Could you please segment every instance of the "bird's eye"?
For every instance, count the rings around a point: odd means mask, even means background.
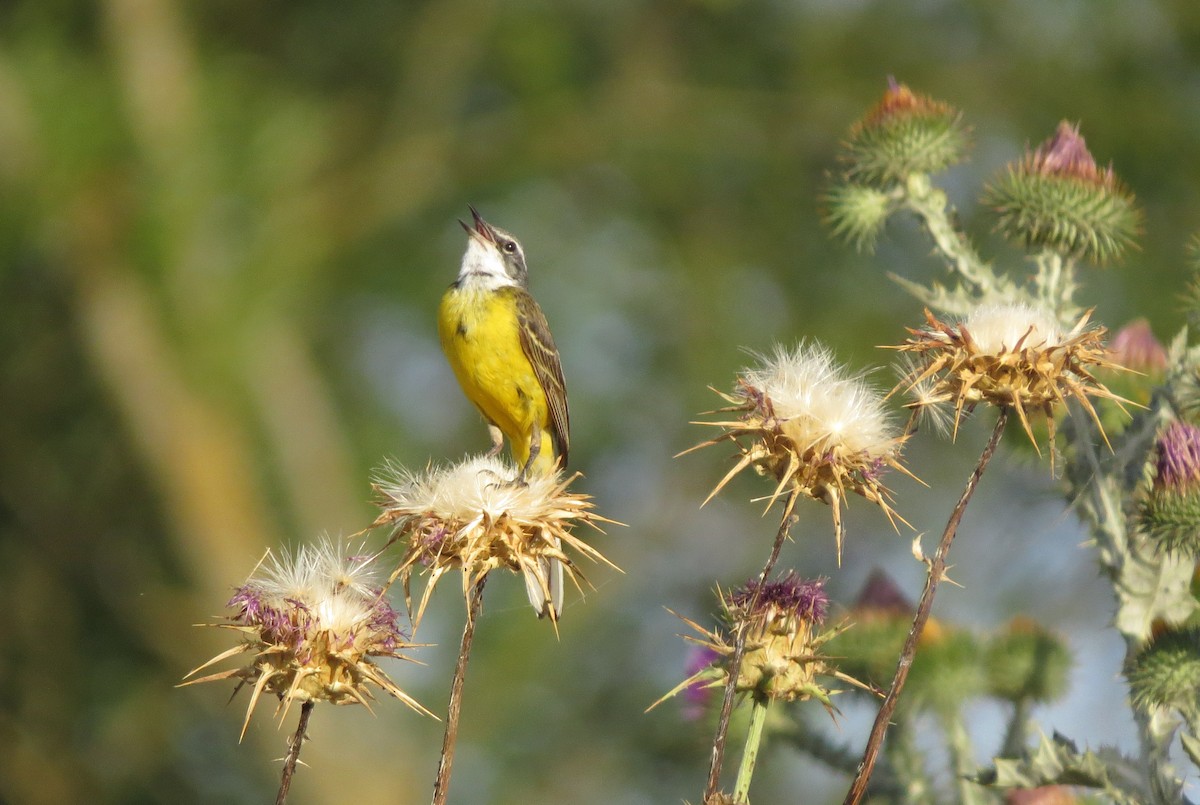
[[[505,240],[502,247],[505,252],[511,254],[516,252],[517,246],[515,242],[510,240]]]

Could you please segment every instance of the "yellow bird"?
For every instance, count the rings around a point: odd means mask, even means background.
[[[569,420],[566,391],[559,355],[543,312],[528,290],[528,271],[522,246],[510,233],[490,225],[471,206],[474,228],[460,221],[469,238],[458,277],[441,299],[438,317],[439,336],[445,354],[465,394],[487,421],[495,455],[501,450],[506,436],[515,462],[522,468],[516,482],[523,482],[532,473],[545,476],[566,465],[569,443]],[[562,609],[563,568],[558,560],[545,561],[540,579],[526,573],[526,584],[530,600],[540,617],[547,615],[556,620]]]

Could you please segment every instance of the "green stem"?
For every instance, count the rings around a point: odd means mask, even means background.
[[[764,726],[770,703],[769,697],[756,694],[753,698],[750,725],[737,777],[734,794],[734,800],[738,803],[748,803],[748,793],[759,751]]]
[[[925,760],[923,752],[916,746],[910,720],[901,714],[895,721],[885,754],[888,762],[894,772],[897,786],[901,789],[900,795],[896,798],[897,802],[925,805],[936,802],[931,781],[924,764]],[[872,797],[879,793],[874,776],[870,790]]]
[[[1007,729],[1000,753],[1001,758],[1019,758],[1024,754],[1028,733],[1030,711],[1032,703],[1029,698],[1024,696],[1014,701],[1014,710]]]
[[[746,623],[740,622],[734,628],[734,653],[730,661],[730,669],[725,686],[723,699],[711,752],[709,773],[705,789],[703,801],[707,802],[716,795],[723,765],[725,746],[743,656],[747,637]],[[778,559],[784,540],[798,518],[795,514],[787,514],[782,520],[766,563],[759,575],[758,583],[753,596],[747,607],[747,611],[753,611],[768,577]],[[795,497],[785,503],[785,512],[791,512]]]
[[[1099,563],[1112,582],[1118,603],[1113,625],[1126,641],[1126,659],[1132,658],[1151,637],[1154,617],[1165,617],[1181,622],[1193,612],[1196,604],[1188,591],[1193,567],[1148,546],[1128,524],[1124,504],[1141,480],[1141,470],[1159,427],[1174,415],[1163,397],[1155,397],[1148,412],[1136,418],[1123,435],[1114,455],[1101,461],[1094,424],[1075,402],[1070,407],[1071,446],[1075,448],[1069,472],[1073,492],[1095,538]],[[1134,707],[1133,714],[1138,729],[1142,758],[1150,772],[1149,783],[1156,803],[1164,804],[1178,801],[1178,776],[1168,754],[1177,725],[1164,715],[1153,716]]]
[[[961,714],[956,710],[952,713],[943,715],[942,722],[946,735],[951,764],[959,796],[958,802],[962,805],[983,805],[990,801],[979,785],[969,779],[978,771],[974,762],[974,752],[970,736],[962,721]]]
[[[998,285],[998,279],[990,268],[975,251],[965,235],[957,229],[952,221],[947,196],[942,190],[933,184],[928,174],[919,173],[908,176],[905,186],[905,205],[919,218],[938,251],[946,261],[950,269],[960,277],[963,284],[973,296],[983,296]]]

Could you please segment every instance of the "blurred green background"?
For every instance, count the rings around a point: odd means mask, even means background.
[[[700,797],[711,727],[686,722],[673,702],[645,716],[642,709],[682,677],[685,647],[665,606],[704,620],[715,584],[739,583],[762,564],[774,527],[748,499],[765,491],[747,477],[702,511],[697,507],[728,461],[723,449],[672,459],[707,433],[687,422],[718,401],[705,386],[728,387],[751,350],[817,336],[855,367],[880,364],[921,310],[885,278],[888,271],[928,280],[940,269],[912,224],[897,222],[874,257],[832,244],[820,225],[820,192],[845,129],[882,94],[888,74],[963,109],[975,132],[973,159],[944,178],[965,226],[1016,273],[1022,258],[994,239],[978,202],[980,182],[1065,120],[1078,121],[1098,162],[1112,162],[1147,212],[1142,250],[1088,277],[1084,297],[1110,327],[1147,314],[1163,339],[1179,328],[1187,239],[1200,220],[1200,3],[1176,2],[701,1],[563,0],[328,3],[309,0],[11,0],[0,5],[0,710],[0,800],[16,803],[265,802],[273,798],[286,737],[262,707],[242,746],[236,742],[246,694],[226,705],[230,686],[172,687],[190,669],[230,644],[230,636],[192,626],[215,616],[267,547],[355,532],[373,519],[369,479],[387,458],[415,468],[487,447],[487,434],[441,358],[433,320],[438,297],[457,271],[468,203],[524,241],[534,286],[561,349],[572,409],[572,461],[601,513],[628,524],[594,540],[626,575],[595,567],[587,600],[571,599],[559,638],[529,613],[519,580],[493,582],[473,659],[451,801],[461,803],[660,803]],[[989,629],[1022,612],[1066,633],[1077,650],[1074,693],[1039,718],[1080,741],[1131,741],[1118,675],[1122,644],[1106,631],[1110,597],[1044,465],[1010,455],[989,478],[956,544],[956,581],[939,597],[938,616]],[[430,794],[442,728],[387,699],[375,709],[318,707],[293,795],[296,802],[422,803]],[[875,509],[852,499],[844,568],[835,568],[828,510],[810,504],[780,566],[829,577],[834,601],[849,602],[873,566],[886,567],[915,598],[923,570]],[[983,439],[968,427],[956,447],[919,437],[908,458],[931,491],[896,477],[897,509],[921,531],[938,531]],[[443,710],[464,608],[453,583],[441,588],[419,636],[424,666],[388,665],[399,684],[437,712]],[[846,783],[781,746],[767,753],[753,791],[758,802],[839,800]],[[838,736],[860,748],[870,716],[849,706]],[[974,714],[984,757],[1005,713]]]

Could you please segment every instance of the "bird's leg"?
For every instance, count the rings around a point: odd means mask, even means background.
[[[493,423],[489,422],[488,429],[492,442],[492,447],[487,454],[488,457],[495,457],[502,451],[504,437],[503,433],[499,427]]]
[[[541,428],[536,424],[534,424],[531,431],[529,456],[517,478],[517,482],[522,485],[526,484],[529,472],[540,453],[541,445]]]

